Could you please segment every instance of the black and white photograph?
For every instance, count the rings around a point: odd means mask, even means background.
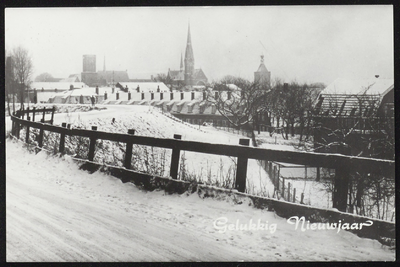
[[[184,6],[87,7],[9,7],[4,9],[5,65],[5,249],[7,262],[267,262],[396,261],[395,206],[394,14],[392,5],[373,5]]]

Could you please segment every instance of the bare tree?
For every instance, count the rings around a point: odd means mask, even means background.
[[[158,82],[162,82],[169,87],[172,92],[172,89],[173,81],[168,75],[161,73],[159,73],[155,78],[156,81]]]
[[[31,81],[31,77],[33,70],[33,66],[31,58],[27,49],[26,49],[21,46],[17,46],[19,47],[14,48],[12,53],[14,72],[15,77],[17,84],[19,88],[19,93],[21,104],[21,108],[23,108],[24,98],[24,91],[29,85]]]
[[[335,153],[343,153],[342,148],[347,148],[345,152],[354,156],[359,156],[395,160],[394,144],[395,140],[394,133],[394,114],[380,114],[379,111],[381,107],[382,96],[367,94],[369,85],[362,94],[339,94],[335,93],[320,95],[320,105],[316,105],[314,119],[315,125],[314,134],[315,150],[322,152]],[[394,209],[395,189],[395,175],[386,177],[376,173],[366,173],[349,173],[350,177],[349,184],[349,211],[357,214],[375,217],[382,219],[390,219],[391,215],[390,212]],[[323,101],[326,105],[321,105]]]
[[[13,60],[12,56],[10,56],[6,54],[5,71],[5,91],[7,102],[8,113],[11,114],[10,105],[11,99],[10,101],[10,97],[11,95],[13,106],[13,112],[15,112],[15,101],[16,87],[14,71]]]
[[[305,84],[300,84],[296,82],[286,83],[282,84],[281,80],[277,79],[274,86],[271,91],[267,100],[268,109],[272,112],[273,116],[279,119],[282,119],[284,138],[287,139],[290,132],[293,137],[295,133],[295,126],[298,125],[300,132],[300,141],[301,141],[305,127],[308,130],[310,123],[309,116],[307,116],[308,112],[312,109],[312,103],[317,96],[320,90],[318,87],[312,86]]]
[[[251,132],[251,137],[253,141],[253,144],[256,144],[255,140],[254,129],[255,124],[257,121],[258,115],[266,111],[265,100],[270,90],[270,85],[251,82],[242,78],[231,76],[226,76],[220,81],[214,83],[213,90],[207,90],[207,102],[215,107],[218,111],[228,122],[231,125],[238,128],[243,128],[249,132]]]
[[[49,73],[45,72],[46,73],[42,73],[35,78],[35,82],[54,82],[55,80],[53,76]]]

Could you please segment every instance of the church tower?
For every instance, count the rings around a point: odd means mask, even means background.
[[[190,24],[189,23],[188,28],[187,44],[186,47],[184,63],[185,65],[184,75],[185,85],[193,85],[194,64],[194,58],[192,45],[191,40],[190,28]]]
[[[264,57],[265,56],[261,55],[261,60],[260,65],[257,71],[255,72],[254,73],[254,82],[259,84],[264,83],[270,85],[270,78],[271,74],[268,70],[264,64]]]

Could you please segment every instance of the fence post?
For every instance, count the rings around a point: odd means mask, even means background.
[[[45,113],[46,109],[44,108],[43,110],[42,121],[44,124],[45,118]]]
[[[180,150],[178,146],[174,145],[171,158],[170,176],[174,179],[177,179],[178,170],[179,164]],[[180,140],[182,136],[177,134],[174,134],[174,139],[176,139]]]
[[[59,151],[60,153],[64,153],[65,145],[65,134],[63,133],[62,132],[60,138]],[[63,129],[64,127],[65,129],[67,125],[64,121],[62,124]]]
[[[320,181],[320,167],[317,167],[317,174],[316,181]]]
[[[28,126],[26,126],[26,136],[25,141],[28,145],[29,141],[29,135],[30,127]],[[28,122],[30,119],[29,115],[27,118]]]
[[[15,135],[17,138],[18,140],[20,136],[20,126],[19,122],[16,122],[15,127],[16,125],[15,129],[16,127],[15,131]]]
[[[38,143],[39,148],[42,148],[43,144],[43,133],[44,135],[43,125],[40,125],[40,129]]]
[[[341,164],[335,169],[335,179],[334,183],[333,202],[333,208],[337,208],[340,211],[346,212],[347,208],[348,193],[349,177],[349,169],[347,163],[346,165],[346,160],[343,160]],[[338,151],[342,153],[340,154],[349,155],[350,153],[350,148],[348,147],[340,147]]]
[[[33,116],[32,121],[35,121],[35,119],[36,107],[33,107]]]
[[[276,183],[276,178],[277,168],[275,164],[273,167],[272,175],[270,176],[272,176],[272,180]]]
[[[285,178],[283,178],[282,181],[282,193],[281,194],[284,199],[285,184]]]
[[[11,133],[14,137],[15,136],[15,132],[16,124],[12,119],[12,126]]]
[[[279,184],[280,170],[280,165],[278,165],[277,172],[278,186],[278,191],[279,189]]]
[[[293,191],[293,203],[295,203],[296,192],[296,188],[294,188]]]
[[[90,139],[89,153],[88,158],[89,161],[93,161],[94,157],[95,148],[96,140],[96,135],[95,131],[97,131],[97,126],[92,126],[92,131],[93,131],[91,136]]]
[[[29,107],[26,109],[27,113],[27,120],[30,120],[30,115],[29,117],[30,113],[29,115],[30,111],[30,108]]]
[[[301,199],[300,204],[304,204],[304,193],[301,193]]]
[[[53,122],[55,110],[55,106],[53,106],[52,111],[50,124],[53,125]]]
[[[290,201],[290,189],[291,185],[289,181],[288,186],[287,192],[288,190],[287,197],[287,201]]]
[[[132,145],[133,145],[132,141],[127,141],[126,145],[126,149],[125,158],[124,166],[126,169],[130,169],[131,165],[132,153]],[[134,135],[135,134],[135,130],[133,129],[128,129],[128,134]]]
[[[240,192],[245,193],[246,181],[247,168],[248,162],[248,158],[239,156],[237,162],[237,169],[236,174],[235,189],[236,189]],[[248,146],[249,146],[250,139],[240,139],[239,141],[239,145]]]

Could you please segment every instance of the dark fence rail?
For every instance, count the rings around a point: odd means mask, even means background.
[[[241,192],[245,192],[247,160],[252,159],[290,163],[306,165],[312,167],[322,167],[336,169],[334,200],[333,207],[346,212],[349,177],[349,172],[374,173],[390,177],[394,177],[395,162],[390,160],[383,160],[348,156],[337,154],[332,154],[286,151],[248,147],[248,139],[241,139],[240,145],[234,145],[214,144],[201,142],[181,140],[179,135],[174,135],[175,139],[137,136],[132,132],[128,134],[111,133],[107,132],[97,131],[97,127],[92,127],[92,130],[78,129],[71,129],[64,123],[60,126],[26,120],[21,118],[26,111],[19,111],[15,116],[11,116],[13,124],[12,134],[19,138],[19,132],[21,125],[26,127],[29,134],[29,128],[36,128],[40,130],[39,139],[39,147],[42,147],[43,141],[43,131],[55,132],[60,134],[60,140],[65,140],[65,135],[72,136],[88,137],[90,140],[88,159],[92,162],[94,157],[96,140],[99,139],[127,143],[127,146],[125,158],[131,158],[132,150],[128,148],[133,144],[142,145],[172,149],[171,168],[170,176],[174,179],[177,179],[177,171],[179,164],[179,157],[180,151],[188,151],[218,155],[237,157],[241,164],[237,164],[235,189]],[[64,142],[60,142],[60,147],[59,151],[64,151]],[[45,110],[42,112],[53,111],[54,109]],[[129,165],[124,166],[129,169]]]

